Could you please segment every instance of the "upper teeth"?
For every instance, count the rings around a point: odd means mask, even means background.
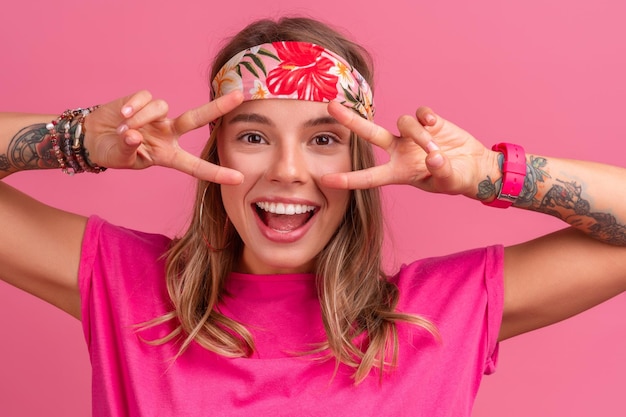
[[[284,214],[288,215],[301,214],[311,211],[315,210],[315,206],[312,206],[300,204],[289,204],[269,202],[257,202],[256,205],[261,209],[270,213],[277,214]]]

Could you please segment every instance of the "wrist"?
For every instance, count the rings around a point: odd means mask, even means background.
[[[469,198],[476,199],[480,201],[492,201],[496,196],[500,189],[496,190],[494,182],[501,178],[501,168],[498,159],[501,153],[485,148],[483,155],[475,157],[478,160],[476,169],[477,173],[475,177],[468,186],[470,188],[462,194]]]
[[[489,176],[479,184],[479,190],[476,197],[486,205],[498,208],[507,208],[516,202],[522,191],[526,175],[526,158],[524,148],[518,145],[507,143],[499,143],[493,146],[492,150],[496,156],[494,162],[492,162],[492,176]]]
[[[62,171],[67,174],[72,175],[83,172],[98,173],[106,169],[93,164],[89,159],[88,154],[84,147],[84,142],[86,130],[84,123],[90,113],[97,109],[98,105],[93,107],[73,109],[64,111],[57,119],[53,120],[46,125],[48,132],[47,136],[52,146],[52,153]]]
[[[93,117],[93,113],[83,119],[83,129],[82,136],[83,134],[82,144],[83,152],[87,158],[88,162],[92,165],[97,166],[97,163],[94,159],[90,153],[90,151],[94,150],[94,144],[95,136],[97,136],[93,133],[98,131],[98,117]],[[92,113],[96,111],[99,106],[93,106],[95,107]]]

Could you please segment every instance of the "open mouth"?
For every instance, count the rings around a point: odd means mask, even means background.
[[[317,207],[309,205],[299,204],[278,203],[274,202],[256,202],[254,207],[261,221],[268,227],[274,230],[285,233],[290,232],[299,228],[306,224],[316,213]]]

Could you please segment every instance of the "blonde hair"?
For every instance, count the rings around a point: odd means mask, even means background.
[[[375,368],[381,372],[396,365],[398,353],[398,322],[412,323],[436,335],[436,330],[429,321],[417,316],[395,311],[399,296],[398,288],[388,280],[382,269],[383,221],[379,189],[352,190],[349,206],[337,231],[316,259],[318,292],[327,342],[308,353],[325,352],[334,357],[337,367],[342,362],[355,370],[353,377],[358,384]],[[166,279],[170,297],[175,308],[173,312],[147,323],[147,327],[173,320],[179,321],[175,331],[152,343],[162,343],[178,338],[182,339],[179,355],[194,341],[210,351],[229,357],[243,357],[251,355],[255,349],[253,337],[244,325],[223,315],[216,309],[223,292],[224,284],[242,252],[243,243],[229,221],[222,202],[219,184],[199,181],[192,221],[186,233],[174,243],[167,255]],[[365,50],[326,25],[307,18],[283,18],[277,21],[261,20],[250,24],[228,42],[214,60],[210,80],[228,59],[242,50],[259,44],[287,40],[316,43],[342,56],[360,72],[373,88],[373,76],[370,56]],[[376,165],[371,144],[353,135],[351,143],[353,171]],[[202,154],[203,159],[219,164],[216,145],[218,129],[214,128]],[[359,334],[367,337],[364,350],[354,341]]]

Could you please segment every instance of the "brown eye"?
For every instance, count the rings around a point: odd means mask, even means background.
[[[265,139],[260,135],[255,133],[248,133],[246,134],[241,136],[241,139],[246,142],[252,144],[261,144],[265,143]]]
[[[319,135],[321,136],[316,136],[313,140],[314,144],[320,146],[326,146],[331,145],[334,141],[335,143],[335,139],[329,135]]]

